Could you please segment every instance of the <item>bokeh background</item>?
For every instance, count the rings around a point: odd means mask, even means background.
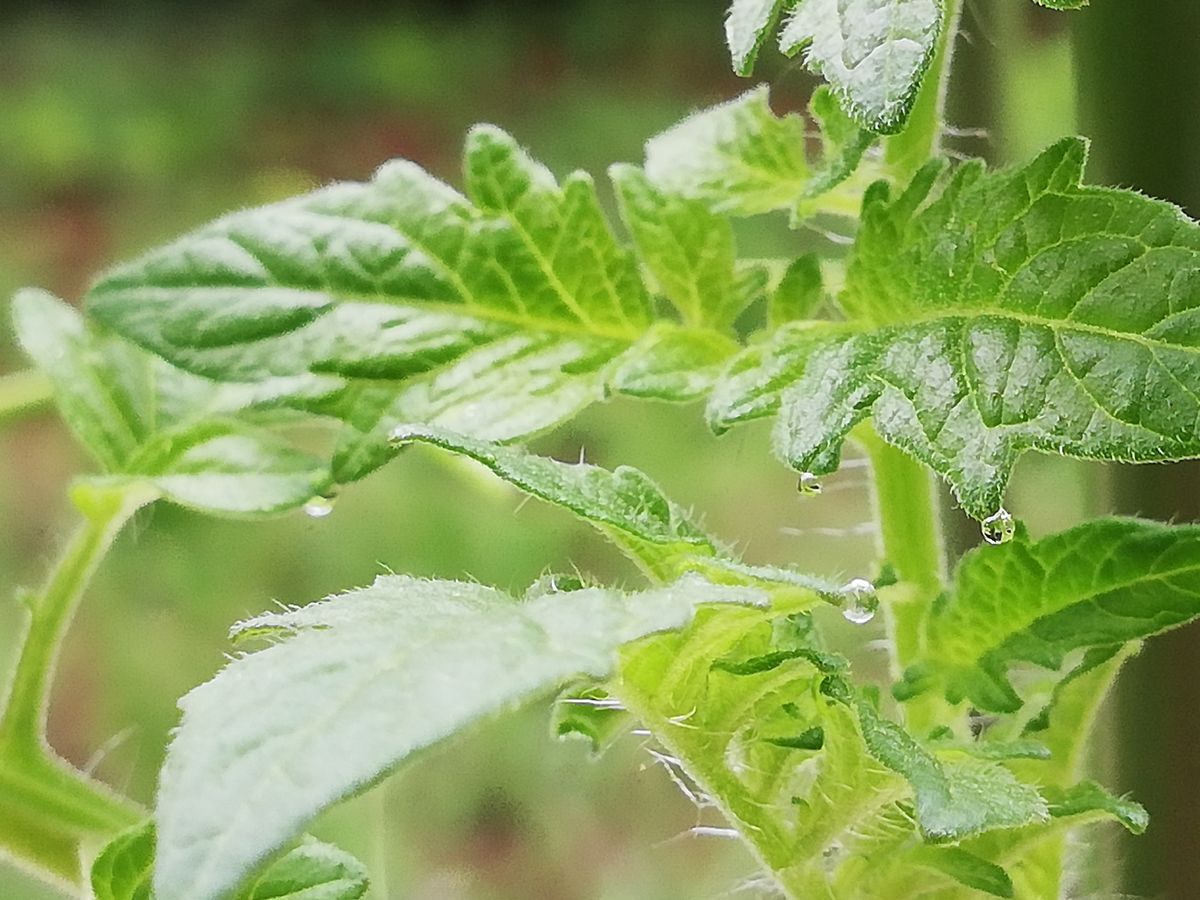
[[[233,208],[273,200],[334,179],[363,179],[386,158],[404,156],[455,182],[461,136],[473,121],[492,121],[508,129],[558,172],[638,160],[643,140],[699,106],[729,98],[749,86],[730,75],[722,42],[723,0],[368,2],[6,2],[0,8],[0,306],[21,285],[36,284],[77,300],[97,269]],[[212,521],[172,508],[155,508],[124,535],[91,591],[67,646],[52,713],[51,742],[68,758],[149,803],[177,697],[221,667],[228,624],[280,601],[303,602],[367,581],[383,570],[482,580],[518,591],[547,569],[579,569],[607,581],[635,583],[635,572],[586,528],[562,513],[529,503],[466,464],[416,451],[343,495],[331,517],[316,522],[299,514],[263,523]],[[422,758],[366,796],[325,816],[315,831],[363,857],[376,873],[375,897],[423,900],[684,900],[753,890],[754,865],[737,843],[689,832],[697,824],[715,825],[675,789],[635,735],[624,738],[598,763],[578,744],[551,741],[544,702],[481,727]],[[1091,179],[1141,188],[1200,214],[1200,5],[1191,0],[1099,0],[1085,13],[1051,13],[1023,0],[967,0],[950,107],[953,152],[1019,162],[1056,137],[1081,131],[1094,137]],[[763,429],[746,428],[718,441],[705,431],[697,408],[617,402],[600,407],[538,444],[557,457],[639,465],[755,561],[785,562],[837,577],[865,573],[873,547],[864,469],[847,468],[819,498],[797,498],[793,476],[771,459]],[[1200,891],[1200,633],[1187,628],[1159,641],[1133,664],[1097,742],[1097,764],[1150,808],[1154,825],[1141,841],[1094,831],[1112,870],[1088,878],[1140,897],[1192,898]],[[20,621],[13,592],[40,579],[71,520],[64,487],[88,462],[48,411],[0,429],[0,671],[4,671]],[[1040,533],[1113,509],[1181,520],[1200,517],[1200,480],[1193,465],[1121,469],[1036,457],[1021,463],[1009,506]],[[770,58],[760,71],[779,110],[800,108],[814,83],[794,63]],[[22,900],[58,897],[0,862],[0,897]],[[20,369],[6,315],[0,315],[0,373]],[[790,237],[770,222],[745,240],[787,251]],[[978,542],[978,532],[947,511],[953,547]]]

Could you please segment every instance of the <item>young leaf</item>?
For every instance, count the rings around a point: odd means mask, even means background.
[[[870,131],[890,134],[901,130],[915,100],[923,76],[930,63],[941,27],[942,11],[940,0],[800,0],[784,27],[780,37],[781,50],[790,56],[804,48],[807,66],[827,79],[853,118]]]
[[[1003,868],[979,856],[957,847],[927,847],[915,851],[908,857],[917,865],[931,868],[950,876],[964,885],[997,897],[1014,898],[1014,887],[1010,878]]]
[[[853,694],[845,680],[830,677],[823,687],[833,698],[852,707],[856,711],[867,751],[886,767],[903,776],[913,787],[917,821],[925,837],[932,841],[956,841],[990,830],[1016,827],[1045,821],[1049,815],[1046,804],[1034,788],[1020,782],[1006,769],[998,765],[977,762],[947,763],[940,761],[899,725],[881,717],[871,704]]]
[[[740,76],[749,76],[762,46],[775,30],[781,11],[796,0],[733,0],[725,21],[727,43],[731,53],[734,71]]]
[[[680,313],[686,324],[727,330],[741,311],[744,295],[737,290],[736,251],[732,225],[728,219],[714,214],[704,202],[674,194],[666,194],[655,187],[641,169],[627,165],[616,165],[609,170],[616,188],[622,216],[637,246],[641,258],[652,273],[665,295]]]
[[[280,858],[250,887],[238,893],[233,900],[357,900],[365,894],[369,881],[365,867],[357,860],[335,847],[306,837],[299,846]],[[154,900],[151,883],[154,866],[155,830],[151,821],[121,834],[105,847],[93,864],[90,881],[95,900]]]
[[[954,596],[932,615],[926,635],[926,664],[943,678],[947,694],[954,701],[965,697],[982,710],[1013,712],[1023,703],[1005,674],[1010,664],[1023,660],[1051,669],[1060,668],[1067,653],[1080,648],[1108,648],[1155,634],[1200,616],[1200,526],[1171,526],[1131,519],[1095,520],[1036,542],[1022,532],[1008,545],[980,548],[967,554],[958,568]]]
[[[776,440],[781,455],[796,468],[821,474],[836,467],[841,443],[854,424],[871,414],[879,435],[919,457],[949,481],[969,514],[982,518],[997,510],[1015,458],[1029,448],[1087,458],[1145,461],[1200,456],[1200,341],[1196,323],[1200,310],[1200,228],[1174,207],[1131,192],[1079,186],[1086,145],[1074,139],[1057,143],[1025,168],[987,174],[971,163],[941,181],[937,167],[927,168],[893,201],[882,184],[869,191],[841,302],[855,326],[820,342],[801,330],[799,345],[733,362],[732,371],[744,390],[717,389],[709,419],[719,424],[780,409]]]
[[[519,449],[502,447],[441,430],[417,425],[400,425],[392,432],[392,441],[397,444],[420,442],[468,456],[527,493],[568,509],[596,526],[625,533],[641,542],[658,545],[680,554],[713,555],[716,550],[710,538],[684,515],[644,473],[631,467],[622,466],[612,471],[583,463],[566,463],[531,454]]]
[[[212,420],[195,426],[156,433],[129,461],[125,471],[132,477],[146,477],[167,500],[210,513],[237,515],[265,515],[299,508],[311,499],[328,491],[331,483],[327,466],[278,437],[228,420]]]
[[[805,123],[798,115],[775,116],[770,109],[766,86],[749,91],[733,100],[698,112],[650,140],[645,149],[645,175],[654,185],[667,192],[706,202],[715,212],[752,215],[779,209],[792,210],[806,192],[811,175],[805,152]]]
[[[1042,791],[1052,817],[1092,820],[1106,818],[1115,819],[1133,834],[1143,834],[1149,825],[1149,817],[1144,807],[1134,801],[1117,797],[1093,782],[1083,782],[1067,789],[1044,787]]]
[[[135,349],[116,340],[104,340],[88,330],[81,316],[65,303],[44,291],[30,289],[18,292],[12,303],[14,329],[22,348],[38,368],[52,380],[59,410],[73,432],[106,472],[120,471],[127,459],[146,438],[152,407],[152,389],[145,357]]]
[[[108,843],[94,861],[91,869],[90,884],[96,900],[152,900],[151,882],[154,865],[154,850],[155,836],[152,822],[146,822],[122,833]]]
[[[694,576],[662,589],[629,595],[595,588],[541,595],[519,603],[492,587],[386,575],[367,588],[294,610],[261,616],[238,627],[253,634],[274,633],[280,642],[237,660],[182,700],[183,718],[163,767],[156,817],[160,834],[154,885],[159,900],[218,900],[240,885],[264,859],[288,842],[318,811],[380,779],[410,755],[479,719],[581,675],[604,677],[613,667],[618,647],[645,635],[686,625],[699,603],[759,603],[758,591],[717,587]]]

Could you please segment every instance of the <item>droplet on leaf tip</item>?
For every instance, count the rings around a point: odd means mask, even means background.
[[[822,487],[816,475],[810,472],[803,472],[799,477],[797,485],[798,492],[803,495],[816,495],[821,493]]]
[[[1014,517],[1002,506],[998,511],[981,521],[981,530],[983,538],[988,544],[999,545],[1007,543],[1012,540],[1015,534],[1016,524]]]

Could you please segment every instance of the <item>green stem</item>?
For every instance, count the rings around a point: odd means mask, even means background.
[[[124,523],[153,496],[141,487],[99,487],[84,484],[74,492],[74,499],[84,518],[41,591],[24,598],[30,615],[11,684],[0,714],[0,846],[57,880],[75,884],[80,880],[79,841],[87,836],[105,838],[135,823],[144,815],[138,806],[58,759],[44,739],[49,696],[61,644],[86,586]]]
[[[938,154],[943,129],[946,89],[961,12],[961,0],[943,0],[942,26],[929,67],[904,131],[887,139],[885,147],[885,159],[888,170],[898,182],[905,182],[919,169]]]
[[[0,376],[0,423],[16,418],[47,405],[52,399],[52,387],[50,381],[41,373],[34,369]]]
[[[924,465],[879,438],[874,431],[863,428],[855,432],[855,438],[866,450],[872,463],[875,516],[880,528],[880,552],[883,559],[891,564],[900,580],[910,587],[908,592],[894,595],[884,607],[892,651],[892,675],[897,678],[922,655],[925,624],[934,600],[941,593],[945,580],[944,550],[933,475]],[[916,715],[916,700],[907,705],[910,720]],[[932,724],[923,720],[919,723],[910,721],[913,726]]]

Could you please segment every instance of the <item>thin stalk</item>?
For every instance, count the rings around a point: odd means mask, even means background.
[[[48,379],[41,373],[35,370],[28,370],[0,376],[0,424],[46,406],[52,399],[52,387]]]
[[[61,644],[87,584],[124,523],[153,496],[145,488],[81,486],[73,497],[84,517],[41,591],[24,598],[30,616],[12,680],[0,717],[0,847],[54,879],[76,884],[80,878],[79,843],[85,836],[109,837],[139,821],[145,813],[136,805],[59,759],[46,743],[45,734],[48,701]]]

